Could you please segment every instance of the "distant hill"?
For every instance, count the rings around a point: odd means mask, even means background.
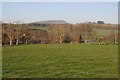
[[[33,23],[46,24],[68,24],[66,21],[62,20],[48,20],[44,21],[40,21],[34,22]]]

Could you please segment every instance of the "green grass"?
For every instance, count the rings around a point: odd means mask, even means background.
[[[3,47],[3,77],[6,78],[30,78],[117,78],[118,76],[118,46],[116,45],[94,45],[76,44],[36,44],[34,45],[27,45],[15,46]]]
[[[94,28],[93,30],[98,34],[96,35],[103,36],[108,36],[111,32],[115,32],[113,33],[118,34],[118,30],[114,30],[106,29],[98,29]],[[49,27],[39,27],[34,29],[39,29],[44,30],[48,32],[52,31],[51,30],[51,28]]]
[[[49,27],[38,27],[33,29],[38,29],[47,31],[47,32],[51,31],[51,28]]]
[[[98,35],[103,36],[108,36],[113,30],[108,30],[110,29],[106,30],[108,29],[94,29],[97,33]],[[118,30],[114,30],[115,35],[116,34],[118,34]]]

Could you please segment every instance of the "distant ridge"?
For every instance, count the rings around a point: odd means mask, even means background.
[[[31,23],[35,23],[48,24],[68,24],[66,21],[62,20],[46,20],[44,21],[39,21],[33,22]]]

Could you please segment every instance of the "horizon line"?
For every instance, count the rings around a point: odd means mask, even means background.
[[[5,23],[13,23],[17,22],[24,23],[32,23],[44,21],[60,21],[61,20],[71,24],[84,23],[90,22],[93,23],[97,23],[99,21],[103,21],[105,25],[106,24],[118,24],[118,22],[116,23],[106,22],[103,20],[91,21],[85,21],[79,22],[81,21],[73,23],[72,23],[62,19],[49,19],[45,20],[41,20],[31,21],[23,21],[19,20],[13,21],[4,21],[0,20],[0,22]]]

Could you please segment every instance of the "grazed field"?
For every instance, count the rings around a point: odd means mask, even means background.
[[[15,46],[3,47],[3,77],[6,78],[15,77],[19,78],[17,77],[37,78],[35,77],[44,78],[68,78],[117,78],[118,76],[118,46],[116,45],[94,45],[76,44],[42,44],[44,45],[39,44],[36,44],[32,45],[27,45]]]
[[[101,29],[94,29],[94,31],[96,31],[98,35],[105,36],[107,36],[113,32],[116,34],[118,34],[118,30],[113,30]]]

